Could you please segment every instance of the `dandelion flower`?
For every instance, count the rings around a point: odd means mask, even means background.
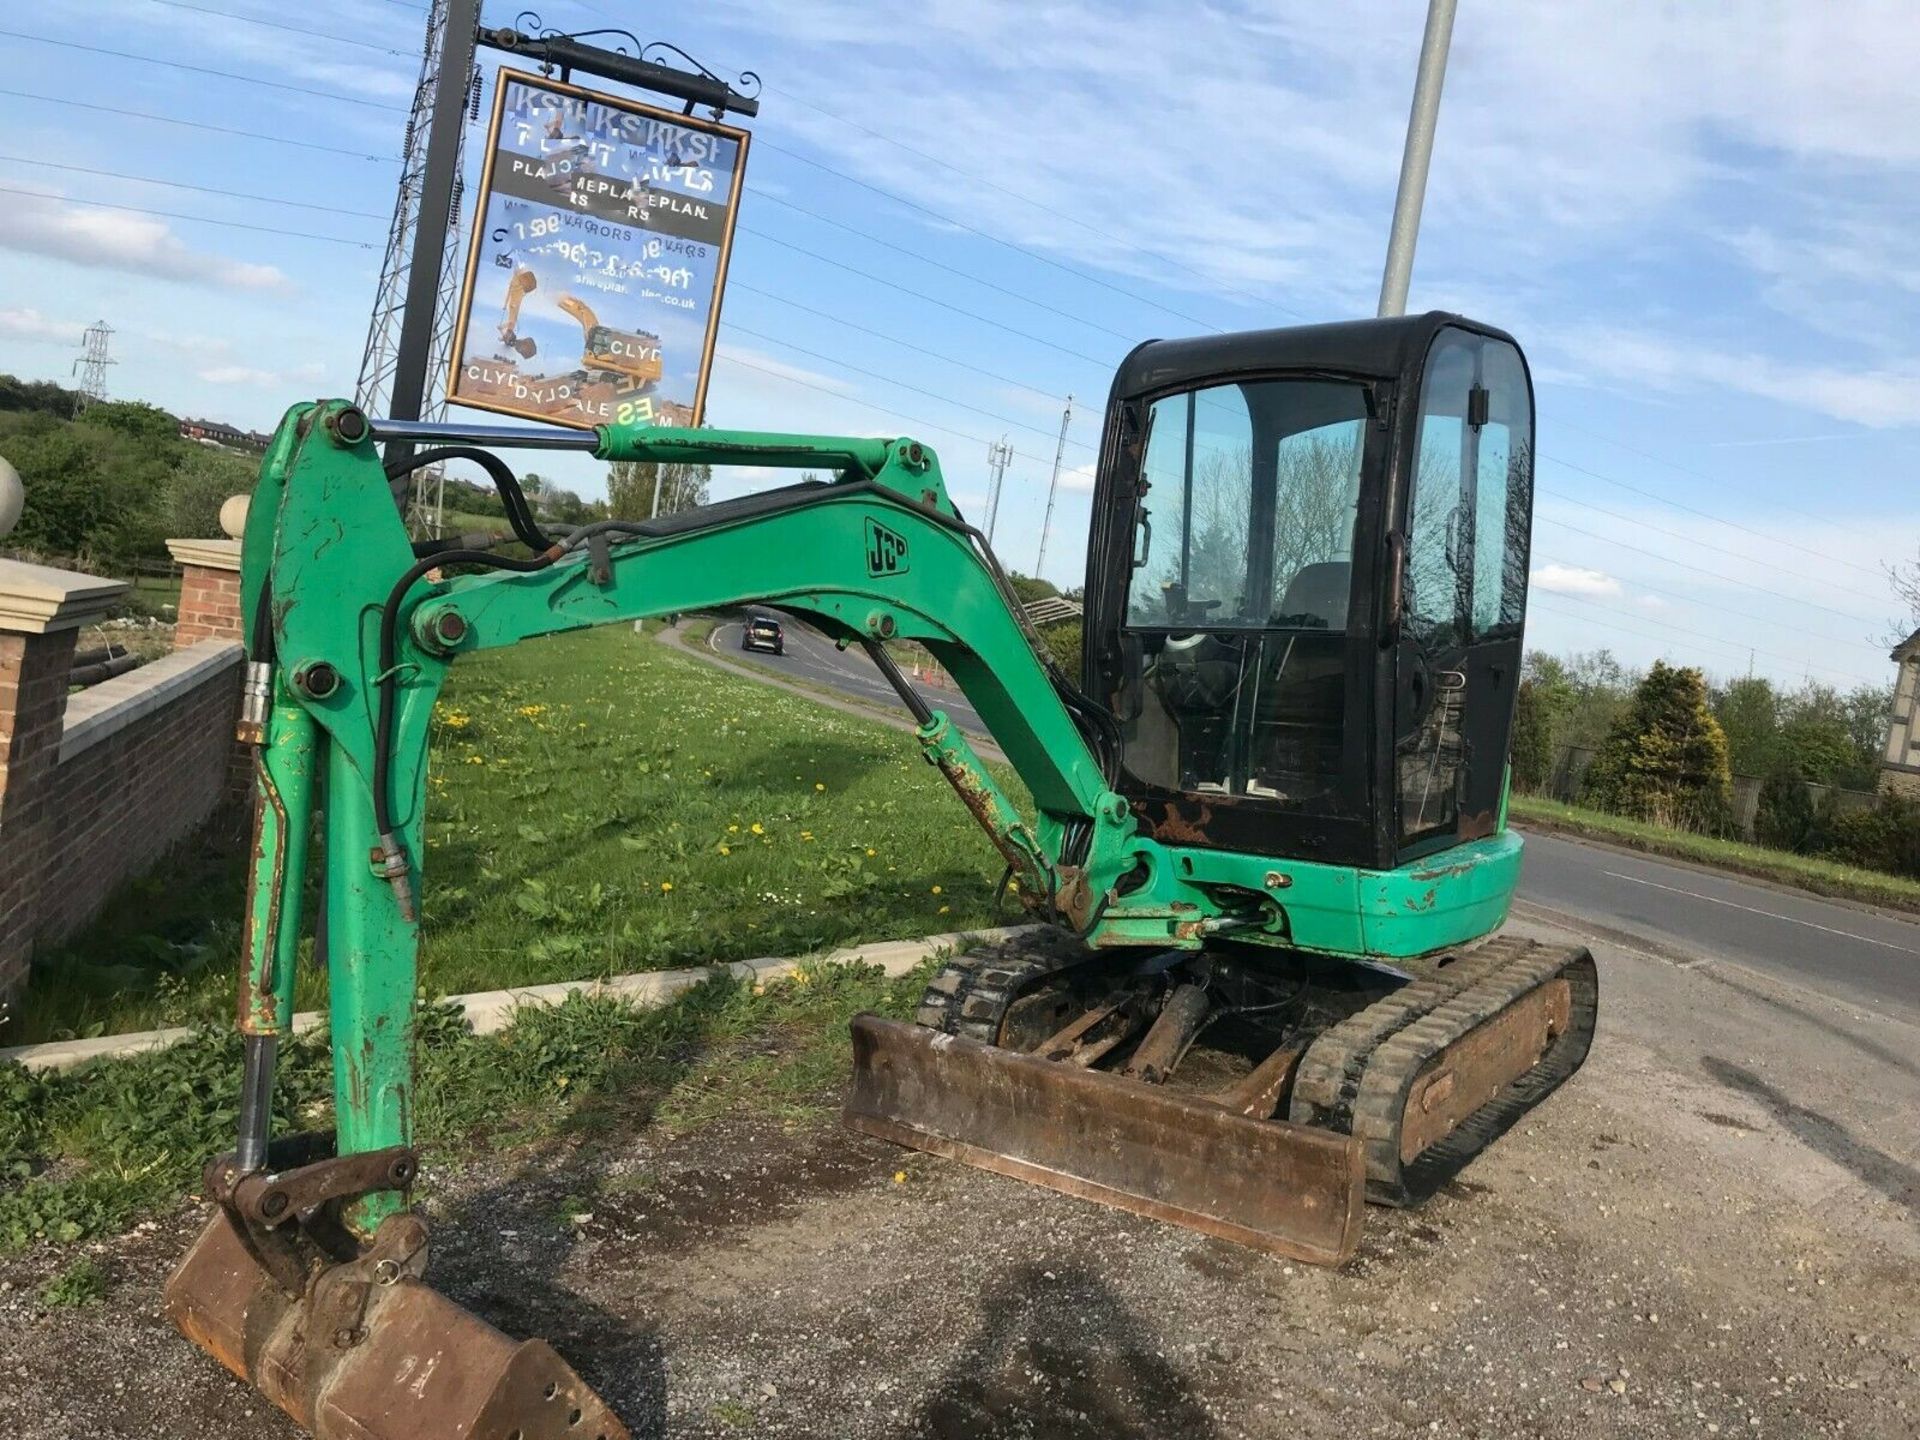
[[[942,888],[938,883],[930,887],[930,893],[937,895],[942,893]]]
[[[751,833],[757,836],[763,835],[766,833],[763,825],[759,822],[753,822],[750,827]]]
[[[672,891],[674,887],[671,881],[661,881],[660,888],[663,893]]]
[[[816,782],[814,788],[818,792],[824,792],[827,788],[823,782]]]
[[[718,846],[718,853],[724,856],[731,854],[729,846],[723,843]]]
[[[938,913],[943,915],[949,913],[951,906],[942,904],[938,909]]]
[[[896,1171],[893,1177],[894,1184],[904,1184],[908,1177],[906,1171]]]
[[[866,856],[870,858],[877,856],[876,848],[868,847],[865,852]]]

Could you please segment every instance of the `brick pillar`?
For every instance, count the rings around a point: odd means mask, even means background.
[[[175,650],[209,639],[231,640],[245,643],[245,629],[241,612],[240,587],[241,541],[230,538],[217,540],[169,539],[166,546],[183,571],[181,600],[176,614]],[[230,759],[224,804],[237,823],[244,821],[253,791],[253,751],[236,740]]]
[[[183,571],[182,594],[176,621],[175,649],[208,639],[244,640],[240,603],[240,541],[234,540],[171,539],[167,543],[170,552]]]
[[[101,617],[127,591],[127,583],[11,561],[0,561],[0,1014],[26,980],[38,924],[38,898],[42,887],[54,881],[46,872],[55,818],[55,785],[70,669],[78,627]]]

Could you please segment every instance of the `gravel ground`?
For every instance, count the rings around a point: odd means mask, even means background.
[[[829,1121],[787,1128],[743,1117],[673,1140],[643,1130],[595,1153],[510,1156],[444,1179],[436,1202],[436,1282],[506,1330],[548,1335],[643,1436],[923,1437],[1557,1436],[1920,1436],[1920,1031],[1741,971],[1601,944],[1602,1032],[1583,1072],[1420,1212],[1371,1212],[1360,1256],[1338,1272],[1284,1262],[842,1132]],[[158,1286],[200,1218],[187,1206],[161,1222],[107,1245],[43,1250],[0,1264],[0,1429],[8,1436],[263,1440],[298,1432],[174,1335],[156,1315]],[[109,1276],[104,1304],[46,1309],[38,1287],[85,1251]]]

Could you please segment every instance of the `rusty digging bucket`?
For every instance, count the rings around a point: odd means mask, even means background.
[[[410,1214],[389,1217],[361,1258],[322,1268],[305,1281],[277,1278],[244,1238],[239,1223],[223,1208],[201,1234],[165,1286],[164,1312],[183,1334],[322,1440],[630,1440],[628,1429],[545,1341],[515,1341],[424,1283],[425,1226]]]
[[[1343,1263],[1356,1247],[1363,1223],[1365,1172],[1360,1142],[1331,1131],[1243,1114],[1216,1100],[1006,1049],[865,1013],[853,1020],[854,1075],[842,1119],[853,1129],[1075,1195],[1194,1229],[1279,1256],[1325,1265]]]

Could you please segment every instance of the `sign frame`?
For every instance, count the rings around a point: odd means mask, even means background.
[[[564,418],[494,399],[459,395],[458,388],[476,299],[475,284],[487,227],[486,219],[494,194],[494,166],[500,152],[500,136],[509,84],[519,82],[544,92],[604,105],[611,109],[732,141],[738,146],[726,201],[727,212],[716,261],[692,407],[691,427],[702,426],[752,133],[735,126],[600,91],[503,65],[497,72],[481,180],[470,213],[471,232],[461,289],[455,306],[453,335],[448,360],[445,395],[446,403],[547,424],[589,430],[596,427],[593,420]]]

